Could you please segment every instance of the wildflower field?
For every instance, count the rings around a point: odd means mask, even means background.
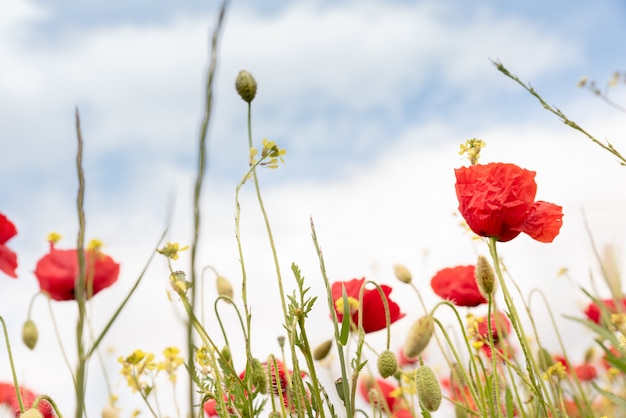
[[[180,142],[162,154],[185,170],[146,171],[137,187],[109,200],[91,193],[136,172],[113,157],[102,167],[95,156],[106,148],[90,142],[90,131],[101,129],[91,119],[99,108],[88,101],[64,115],[73,135],[59,146],[67,156],[64,170],[23,177],[24,184],[53,181],[72,191],[69,204],[53,193],[42,198],[52,208],[71,208],[71,215],[55,221],[44,209],[0,202],[0,317],[5,347],[0,353],[0,416],[50,417],[289,417],[626,417],[626,299],[623,282],[623,178],[626,161],[623,137],[607,138],[617,130],[609,123],[586,127],[498,56],[482,60],[495,83],[502,83],[539,116],[555,123],[552,131],[533,130],[531,121],[519,123],[514,142],[502,141],[503,128],[444,130],[448,143],[433,151],[428,140],[412,148],[435,128],[408,131],[402,142],[389,145],[374,132],[377,159],[368,160],[360,171],[347,165],[345,188],[304,180],[290,166],[338,177],[344,144],[324,137],[316,144],[290,146],[289,130],[270,132],[263,118],[274,118],[262,95],[280,87],[280,78],[258,77],[246,66],[246,53],[234,52],[241,67],[229,74],[220,64],[229,57],[228,35],[255,39],[236,18],[230,29],[229,14],[242,11],[228,1],[212,5],[197,105],[195,139]],[[617,70],[605,82],[583,77],[570,85],[595,105],[589,114],[612,115],[603,121],[621,120],[626,74]],[[159,154],[146,142],[131,164],[145,170],[147,161]],[[222,125],[221,100],[237,111],[236,126]],[[168,132],[167,115],[156,119],[148,137]],[[150,212],[134,212],[132,203],[150,196]],[[564,142],[543,141],[544,132],[559,132]],[[35,249],[21,241],[21,236],[41,238]],[[358,113],[365,127],[377,110]],[[285,106],[284,119],[302,117]],[[356,101],[368,96],[349,88]],[[390,15],[402,24],[401,8]],[[370,4],[371,23],[379,10]],[[478,110],[466,123],[483,118]],[[315,85],[305,92],[315,97]]]

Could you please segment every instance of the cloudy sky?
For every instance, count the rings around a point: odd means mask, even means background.
[[[220,43],[213,117],[209,132],[208,174],[203,200],[201,265],[212,265],[239,288],[241,272],[234,234],[234,188],[247,168],[246,106],[233,89],[239,69],[252,71],[260,87],[253,105],[253,137],[257,147],[266,136],[287,150],[286,163],[277,170],[263,170],[259,175],[284,275],[291,290],[290,264],[298,263],[316,295],[322,295],[318,261],[311,241],[309,219],[313,217],[332,281],[364,277],[392,284],[407,318],[394,326],[394,345],[400,346],[404,331],[420,313],[414,295],[395,284],[390,266],[400,261],[411,269],[424,296],[435,304],[427,281],[440,268],[472,262],[487,250],[462,230],[456,211],[453,168],[464,164],[457,153],[459,144],[475,136],[487,142],[482,161],[509,161],[537,172],[538,198],[564,206],[564,228],[553,244],[541,244],[524,236],[501,246],[501,254],[525,295],[536,286],[546,293],[556,311],[578,315],[586,300],[577,289],[597,269],[583,221],[584,211],[598,246],[617,245],[618,256],[625,260],[626,204],[623,192],[624,169],[608,154],[549,114],[529,95],[495,69],[490,60],[499,60],[590,132],[624,150],[624,116],[576,85],[582,75],[603,85],[615,70],[625,70],[622,39],[626,39],[626,8],[621,1],[529,1],[519,5],[490,1],[292,1],[231,1]],[[42,332],[41,348],[31,353],[19,347],[19,337],[31,295],[37,290],[33,265],[47,250],[46,235],[54,230],[66,237],[60,246],[73,247],[77,225],[74,205],[76,192],[74,107],[80,110],[85,142],[88,237],[98,237],[123,267],[119,283],[93,300],[94,326],[97,330],[137,276],[165,225],[168,205],[175,204],[169,240],[188,244],[192,226],[191,198],[209,52],[209,38],[215,22],[216,2],[119,1],[101,2],[3,0],[0,4],[0,138],[4,146],[0,158],[0,210],[16,223],[20,234],[9,243],[19,255],[19,280],[2,279],[0,301],[14,345],[18,374],[24,384],[57,397],[69,414],[73,409],[68,374],[54,340],[46,305],[38,299],[33,312]],[[165,261],[157,257],[140,289],[106,341],[114,353],[104,355],[117,391],[131,406],[135,400],[119,380],[115,359],[137,348],[159,351],[167,345],[183,345],[178,306],[167,299]],[[258,357],[277,351],[274,340],[282,331],[271,254],[251,183],[242,189],[242,241],[249,272]],[[320,303],[313,315],[317,342],[330,336],[327,308]],[[101,372],[93,362],[92,416],[104,405]],[[74,312],[71,304],[56,304],[64,338],[70,342]],[[615,88],[610,97],[626,104],[624,89]],[[558,350],[551,330],[545,329],[546,344]],[[562,320],[563,332],[580,332],[580,328]],[[561,267],[568,267],[572,281],[556,276]],[[213,297],[212,277],[207,277],[207,301]],[[188,259],[183,256],[175,267],[188,271]],[[0,378],[9,379],[8,367],[1,366]],[[586,349],[587,343],[576,343],[574,351]]]

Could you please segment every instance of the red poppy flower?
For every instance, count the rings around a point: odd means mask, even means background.
[[[272,393],[277,396],[281,395],[285,406],[288,410],[292,410],[292,400],[289,391],[289,379],[291,379],[293,372],[285,367],[284,363],[278,359],[275,359],[276,367],[274,365],[274,361],[262,363],[267,375],[268,365],[272,377],[271,386]],[[245,377],[246,373],[244,370],[240,375],[241,380]],[[301,377],[303,378],[307,376],[306,372],[301,372]]]
[[[345,286],[346,292],[350,305],[350,309],[352,321],[355,325],[358,324],[358,320],[359,308],[362,308],[363,312],[362,324],[365,334],[386,328],[386,319],[384,302],[377,289],[366,289],[363,296],[362,307],[359,307],[359,299],[360,291],[365,279],[355,279],[345,282],[336,282],[332,284],[331,292],[339,322],[343,321],[343,309],[342,286]],[[388,296],[392,291],[392,287],[385,285],[380,285],[387,301],[390,315],[390,324],[395,322],[406,315],[400,312],[400,308],[398,304],[392,301]]]
[[[365,376],[359,380],[359,391],[363,398],[369,403],[371,403],[370,394],[370,390],[376,390],[379,398],[385,402],[385,405],[382,405],[382,410],[386,411],[388,409],[393,414],[398,412],[406,407],[400,394],[400,390],[397,386],[387,382],[386,380],[380,379],[375,379],[370,376]]]
[[[17,234],[17,230],[14,224],[4,215],[0,213],[0,270],[12,278],[18,278],[15,270],[17,267],[17,254],[5,246],[6,242]]]
[[[13,384],[0,382],[0,405],[6,405],[11,409],[16,417],[20,415],[19,403],[17,399],[15,387]],[[33,404],[38,395],[26,388],[22,387],[21,386],[20,391],[24,408],[29,409]],[[44,418],[51,418],[55,417],[52,407],[49,402],[45,400],[41,400],[38,405],[38,410],[40,411]]]
[[[431,286],[434,292],[442,298],[450,301],[458,306],[464,306],[473,307],[487,302],[487,300],[480,291],[475,276],[475,265],[469,265],[467,266],[459,266],[451,268],[446,268],[437,272],[431,280]]]
[[[397,353],[397,357],[398,365],[401,367],[405,367],[412,366],[418,363],[419,363],[419,356],[417,357],[411,358],[407,357],[404,353],[404,348],[402,347],[401,346]],[[424,358],[422,354],[422,359]]]
[[[490,319],[494,343],[497,343],[501,340],[507,337],[511,330],[511,324],[506,314],[502,312],[491,313]],[[483,316],[476,319],[477,328],[476,331],[478,336],[482,339],[487,340],[489,337],[489,324],[487,320],[487,316]]]
[[[584,363],[579,365],[574,368],[574,372],[580,381],[590,381],[596,378],[598,375],[596,367],[588,363]]]
[[[36,277],[39,282],[41,290],[49,294],[51,299],[59,301],[74,300],[76,279],[79,273],[77,249],[57,250],[51,241],[50,246],[50,252],[44,256],[38,261],[35,272]],[[119,274],[119,265],[110,257],[97,250],[85,250],[86,268],[86,287],[89,292],[86,297],[92,296],[115,283]]]
[[[459,210],[471,229],[478,235],[486,237],[494,237],[503,242],[510,241],[522,232],[541,242],[552,242],[559,232],[562,225],[562,208],[555,204],[535,200],[536,191],[535,172],[523,169],[513,164],[491,163],[484,165],[479,164],[455,169],[456,179],[456,191],[459,203]]]
[[[565,369],[566,373],[570,371],[570,366],[565,357],[560,355],[554,355],[553,358],[556,363],[561,363]]]
[[[596,323],[597,324],[601,324],[602,310],[595,302],[591,302],[587,307],[584,312],[588,319]],[[618,311],[615,302],[611,299],[604,299],[600,301],[605,309],[606,309],[611,313],[617,313]],[[626,296],[622,301],[621,311],[626,313]]]

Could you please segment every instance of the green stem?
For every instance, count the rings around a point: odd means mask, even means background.
[[[289,323],[289,316],[285,300],[285,296],[279,262],[275,245],[273,235],[267,213],[265,209],[260,189],[256,168],[252,170],[252,174],[257,198],[264,221],[271,249],[275,268],[280,296],[281,304],[283,311],[285,324]],[[247,117],[248,133],[248,143],[250,149],[253,146],[252,139],[251,114],[251,102],[248,102],[248,113]]]
[[[13,380],[14,387],[16,392],[16,396],[19,405],[20,413],[24,413],[24,407],[20,389],[19,384],[17,377],[13,358],[7,329],[6,324],[4,318],[0,315],[0,321],[2,324],[5,339],[10,366]]]
[[[496,247],[497,239],[494,237],[490,237],[487,242],[497,276],[502,289],[505,302],[510,315],[511,323],[516,333],[519,342],[522,349],[523,355],[526,361],[526,367],[531,385],[534,395],[538,398],[540,406],[544,414],[547,415],[546,404],[541,387],[537,383],[538,378],[535,368],[536,366],[525,335],[518,312],[503,276],[500,266],[500,262]]]
[[[523,82],[515,75],[509,72],[509,70],[505,68],[503,64],[499,62],[492,62],[498,70],[521,86],[539,101],[544,108],[556,116],[565,124],[578,131],[590,139],[594,143],[617,158],[622,166],[626,166],[626,158],[619,153],[610,143],[604,144],[567,117],[561,110],[548,104],[530,85],[527,85]]]
[[[220,33],[224,19],[226,7],[228,0],[223,0],[218,16],[217,23],[212,36],[211,49],[211,58],[207,78],[205,93],[205,106],[198,146],[198,166],[194,189],[193,202],[193,235],[191,247],[191,266],[190,270],[191,292],[191,311],[194,312],[196,302],[198,295],[195,288],[196,276],[197,253],[201,227],[200,204],[202,189],[206,168],[207,140],[207,135],[213,104],[213,85],[215,72],[217,64],[217,48]],[[193,363],[194,355],[193,332],[193,326],[190,320],[187,324],[187,360],[190,367]],[[193,377],[190,372],[188,381],[189,387],[189,412],[192,417],[194,415],[195,395]]]
[[[350,386],[348,378],[345,356],[341,344],[339,344],[340,338],[337,314],[332,296],[332,292],[330,282],[327,275],[322,252],[318,242],[313,220],[311,217],[310,222],[311,224],[312,238],[319,260],[321,273],[323,278],[326,290],[328,306],[331,314],[333,325],[337,350],[341,368],[342,380],[341,384],[345,408],[346,408],[346,417],[350,418],[353,417],[353,409],[350,399]]]
[[[86,295],[85,291],[86,277],[86,264],[84,247],[86,223],[84,209],[85,181],[82,163],[83,153],[83,140],[80,125],[80,119],[78,109],[75,112],[78,150],[77,148],[76,165],[79,186],[77,197],[77,207],[79,227],[77,241],[78,269],[78,274],[75,285],[75,299],[77,303],[78,313],[78,319],[76,329],[76,340],[78,361],[76,370],[75,381],[76,407],[76,418],[82,418],[85,414],[86,370],[87,356],[85,355],[84,338],[84,332],[86,317]]]

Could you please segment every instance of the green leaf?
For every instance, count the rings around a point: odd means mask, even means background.
[[[509,387],[506,388],[505,397],[505,402],[507,417],[510,418],[514,417],[515,413],[515,410],[513,400],[512,393]]]
[[[344,346],[347,344],[351,324],[350,307],[348,298],[346,290],[344,285],[342,283],[342,291],[343,311],[343,315],[340,334],[339,343]]]
[[[592,387],[599,393],[605,397],[615,404],[620,408],[624,410],[626,410],[626,399],[623,398],[598,386],[595,382],[591,382]]]

